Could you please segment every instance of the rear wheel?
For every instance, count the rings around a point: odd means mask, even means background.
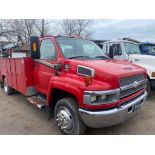
[[[14,94],[12,93],[14,92],[13,88],[9,87],[7,83],[6,79],[4,79],[4,92],[8,95]]]
[[[3,89],[4,88],[4,84],[1,80],[0,84],[0,88]]]
[[[55,114],[55,119],[58,127],[63,134],[74,135],[80,135],[84,133],[86,129],[86,127],[82,121],[80,116],[79,113],[76,100],[75,100],[71,98],[65,98],[63,99],[62,99],[56,103],[54,114]]]

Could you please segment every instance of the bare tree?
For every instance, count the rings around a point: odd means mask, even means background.
[[[10,24],[10,20],[2,19],[0,21],[0,36],[5,36],[3,37],[8,36],[10,35],[8,34],[11,34],[15,31],[11,29]]]
[[[16,36],[18,41],[25,42],[29,42],[29,39],[31,35],[35,35],[42,36],[52,34],[51,28],[52,30],[56,22],[53,21],[55,20],[35,19],[14,19],[16,20],[12,20],[11,25],[11,27],[14,32],[14,36]]]
[[[75,34],[76,32],[76,20],[72,20],[66,19],[67,20],[63,20],[62,23],[62,28],[64,31],[66,35],[70,35],[70,36]]]
[[[36,33],[39,35],[43,36],[47,35],[51,35],[52,34],[57,33],[58,29],[59,29],[57,20],[43,19],[38,19],[36,20],[35,21]]]
[[[63,29],[66,35],[77,35],[85,38],[89,38],[92,34],[92,32],[91,28],[93,23],[92,20],[80,19],[65,19],[64,21],[63,19],[61,26],[62,24],[62,29]]]
[[[11,21],[10,25],[13,32],[12,36],[16,37],[17,41],[25,42],[29,42],[29,39],[31,35],[35,35],[35,20],[33,19],[14,19],[16,20],[11,20]]]

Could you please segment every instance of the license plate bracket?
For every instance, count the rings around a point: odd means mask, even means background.
[[[133,112],[134,112],[138,111],[141,107],[141,102],[136,104],[133,106]]]

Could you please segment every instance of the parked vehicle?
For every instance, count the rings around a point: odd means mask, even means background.
[[[124,38],[119,40],[113,41],[104,42],[103,44],[103,48],[102,48],[106,55],[107,55],[113,59],[126,60],[128,60],[133,63],[143,67],[147,70],[147,90],[148,94],[150,93],[151,89],[154,89],[155,87],[155,57],[150,55],[146,56],[147,55],[142,55],[140,50],[139,47],[139,42],[131,39]]]
[[[83,134],[87,127],[98,128],[115,125],[127,120],[136,114],[145,101],[147,94],[145,90],[146,86],[146,81],[147,75],[145,69],[136,65],[130,63],[126,61],[114,60],[109,59],[97,45],[91,41],[72,37],[56,36],[51,36],[40,38],[34,36],[30,38],[31,53],[31,57],[17,58],[0,58],[0,74],[1,86],[7,95],[11,95],[15,90],[25,95],[30,102],[40,108],[46,108],[50,117],[53,113],[58,127],[64,134]]]
[[[143,42],[139,44],[139,49],[140,47],[141,54],[146,55],[148,55],[155,56],[155,44],[153,43],[145,42]]]

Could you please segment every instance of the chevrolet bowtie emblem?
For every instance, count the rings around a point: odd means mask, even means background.
[[[133,84],[133,87],[136,88],[139,86],[139,82],[137,81],[136,80]]]

